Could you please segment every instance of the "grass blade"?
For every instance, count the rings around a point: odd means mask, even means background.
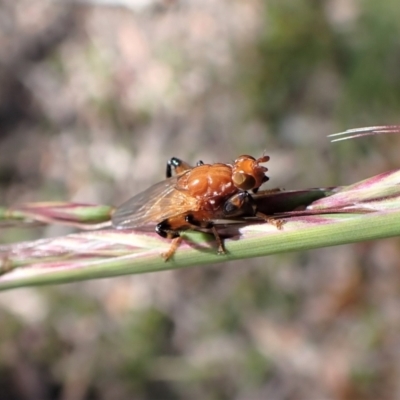
[[[0,247],[1,267],[0,290],[24,286],[67,282],[179,268],[253,257],[258,257],[285,252],[303,250],[395,236],[400,235],[400,212],[399,187],[400,171],[393,171],[344,188],[330,189],[310,189],[308,198],[316,200],[310,208],[314,215],[299,215],[287,213],[288,217],[282,231],[267,223],[249,223],[244,226],[227,226],[224,231],[231,237],[225,241],[228,254],[222,256],[216,254],[216,245],[210,235],[194,232],[184,234],[185,241],[170,261],[164,262],[160,254],[168,249],[170,242],[151,232],[108,229],[80,233],[52,239],[44,239],[32,242],[15,244]],[[350,213],[340,214],[339,203],[345,213],[348,206],[360,204],[366,206],[373,203],[375,212],[368,214]],[[292,206],[296,205],[293,199],[298,193],[303,203],[307,191],[276,193],[280,201],[288,200]],[[335,214],[328,214],[333,206]],[[274,203],[269,197],[269,206]],[[389,197],[391,206],[386,206]],[[332,192],[337,192],[331,196],[327,196]],[[389,190],[392,196],[387,196]]]

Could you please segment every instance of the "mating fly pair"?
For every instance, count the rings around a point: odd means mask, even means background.
[[[261,221],[270,222],[280,229],[282,225],[282,221],[272,219],[259,211],[257,205],[249,191],[255,194],[263,183],[270,179],[265,175],[267,168],[261,165],[269,160],[268,155],[257,159],[247,155],[242,155],[235,160],[233,164],[218,163],[212,164],[205,164],[201,161],[194,167],[176,158],[172,158],[167,164],[167,179],[156,184],[135,196],[117,208],[112,217],[112,223],[115,228],[124,229],[130,229],[142,227],[151,224],[156,224],[155,230],[162,237],[172,239],[171,248],[162,256],[167,260],[173,255],[182,240],[180,232],[188,229],[195,230],[208,231],[214,235],[218,245],[218,253],[226,253],[217,228],[222,223],[217,221],[239,218],[254,217]],[[176,175],[172,176],[174,171]]]

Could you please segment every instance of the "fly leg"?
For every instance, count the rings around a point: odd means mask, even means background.
[[[180,230],[181,231],[193,228],[195,229],[198,225],[192,223],[190,216],[189,217],[186,213],[167,219],[156,225],[155,230],[160,236],[169,239],[173,239],[169,248],[166,252],[161,255],[167,261],[173,256],[181,243],[183,239],[180,234]]]
[[[198,220],[191,214],[181,214],[181,215],[165,220],[158,224],[157,225],[155,230],[160,236],[172,240],[170,247],[166,252],[161,255],[167,261],[173,256],[181,243],[183,239],[180,235],[180,231],[190,229],[197,230],[200,228],[210,230],[214,236],[218,245],[218,254],[226,254],[226,251],[224,247],[223,242],[214,225],[211,221],[206,221]]]
[[[164,258],[164,261],[167,262],[175,253],[179,247],[182,242],[183,239],[182,238],[179,234],[178,236],[172,239],[169,249],[165,252],[160,255]]]
[[[173,157],[167,162],[166,171],[166,177],[168,178],[172,177],[174,171],[176,173],[174,174],[179,174],[193,168],[191,165],[175,157]],[[200,166],[204,164],[201,160],[196,163],[196,166]]]
[[[278,219],[271,217],[267,216],[267,215],[260,212],[258,212],[254,215],[257,217],[274,226],[279,230],[282,230],[283,228],[284,221],[282,219]]]
[[[172,229],[171,224],[168,219],[158,224],[155,229],[158,234],[163,238],[172,239],[171,244],[169,248],[166,252],[162,253],[162,256],[166,262],[172,257],[180,245],[182,241],[182,237],[180,236],[179,231]]]
[[[218,254],[226,254],[226,250],[224,246],[223,242],[213,222],[209,221],[205,221],[197,220],[192,214],[188,214],[185,218],[186,222],[192,226],[195,227],[210,230],[211,232],[214,236],[218,246],[218,251],[217,249]]]

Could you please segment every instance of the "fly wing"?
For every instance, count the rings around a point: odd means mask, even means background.
[[[146,225],[152,223],[158,223],[164,220],[192,210],[195,211],[198,203],[196,199],[190,196],[183,190],[176,188],[178,179],[181,175],[160,182],[152,186],[146,190],[133,197],[117,208],[112,217],[112,225],[116,228],[134,228]]]

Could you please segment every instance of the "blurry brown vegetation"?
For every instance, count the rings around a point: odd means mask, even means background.
[[[164,177],[165,161],[173,155],[190,161],[228,161],[240,154],[270,154],[270,187],[301,188],[351,183],[399,166],[399,137],[369,138],[331,146],[325,135],[353,127],[400,122],[400,8],[396,0],[247,0],[176,0],[86,1],[0,0],[0,200],[3,205],[42,200],[71,200],[115,205]],[[400,241],[387,240],[207,267],[53,287],[10,291],[0,294],[0,400],[163,399],[311,400],[394,399],[400,397]],[[33,236],[33,232],[2,230],[1,241],[22,240]],[[52,227],[37,233],[42,236],[63,233]]]

